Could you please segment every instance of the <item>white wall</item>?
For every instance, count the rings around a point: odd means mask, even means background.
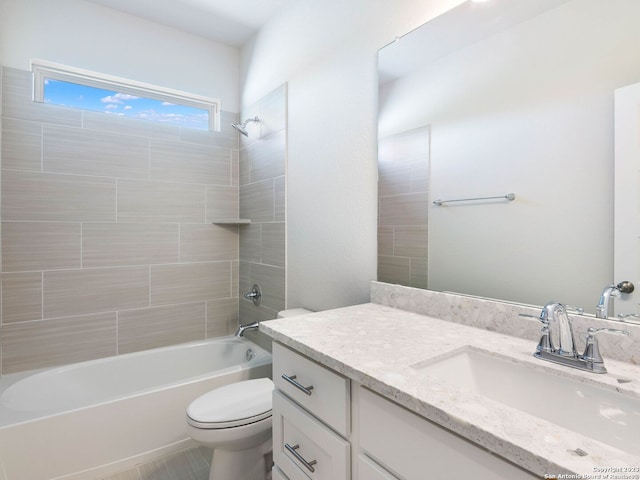
[[[239,50],[88,2],[80,0],[0,0],[0,64],[25,70],[30,69],[30,59],[37,58],[220,99],[224,111],[239,112]]]
[[[288,82],[288,142],[287,307],[301,306],[318,310],[365,302],[369,300],[369,281],[376,278],[377,244],[377,92],[376,51],[392,40],[461,2],[457,0],[326,0],[298,0],[264,27],[250,44],[243,49],[241,63],[242,103],[245,107],[282,83]]]

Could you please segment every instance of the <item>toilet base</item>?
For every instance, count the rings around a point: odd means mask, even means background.
[[[209,480],[265,480],[267,477],[267,469],[265,457],[271,450],[271,437],[270,439],[258,446],[247,450],[233,451],[215,448],[213,452]]]

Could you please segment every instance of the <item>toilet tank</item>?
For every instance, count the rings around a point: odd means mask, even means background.
[[[278,312],[277,317],[278,318],[283,318],[296,316],[308,314],[313,312],[307,309],[303,308],[295,308],[293,309],[289,309]]]

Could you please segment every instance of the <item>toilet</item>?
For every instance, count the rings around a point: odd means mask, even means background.
[[[267,469],[264,456],[271,451],[272,403],[273,382],[268,378],[261,378],[233,383],[213,390],[197,398],[187,407],[187,428],[189,436],[200,444],[214,449],[211,463],[210,480],[244,479],[249,480],[265,480]]]
[[[199,397],[190,403],[186,410],[187,430],[190,437],[198,443],[213,449],[209,480],[265,480],[267,476],[267,466],[264,457],[272,451],[272,393],[275,385],[269,377],[242,381],[217,388]],[[304,309],[284,310],[278,314],[278,318],[312,313]]]
[[[289,309],[278,312],[277,317],[278,318],[285,318],[313,313],[312,311],[304,308],[292,308],[294,309]]]

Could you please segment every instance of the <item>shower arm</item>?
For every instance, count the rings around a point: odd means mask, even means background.
[[[256,117],[249,118],[245,120],[242,124],[243,127],[245,127],[251,122],[257,123],[260,121],[258,116],[254,116]]]

